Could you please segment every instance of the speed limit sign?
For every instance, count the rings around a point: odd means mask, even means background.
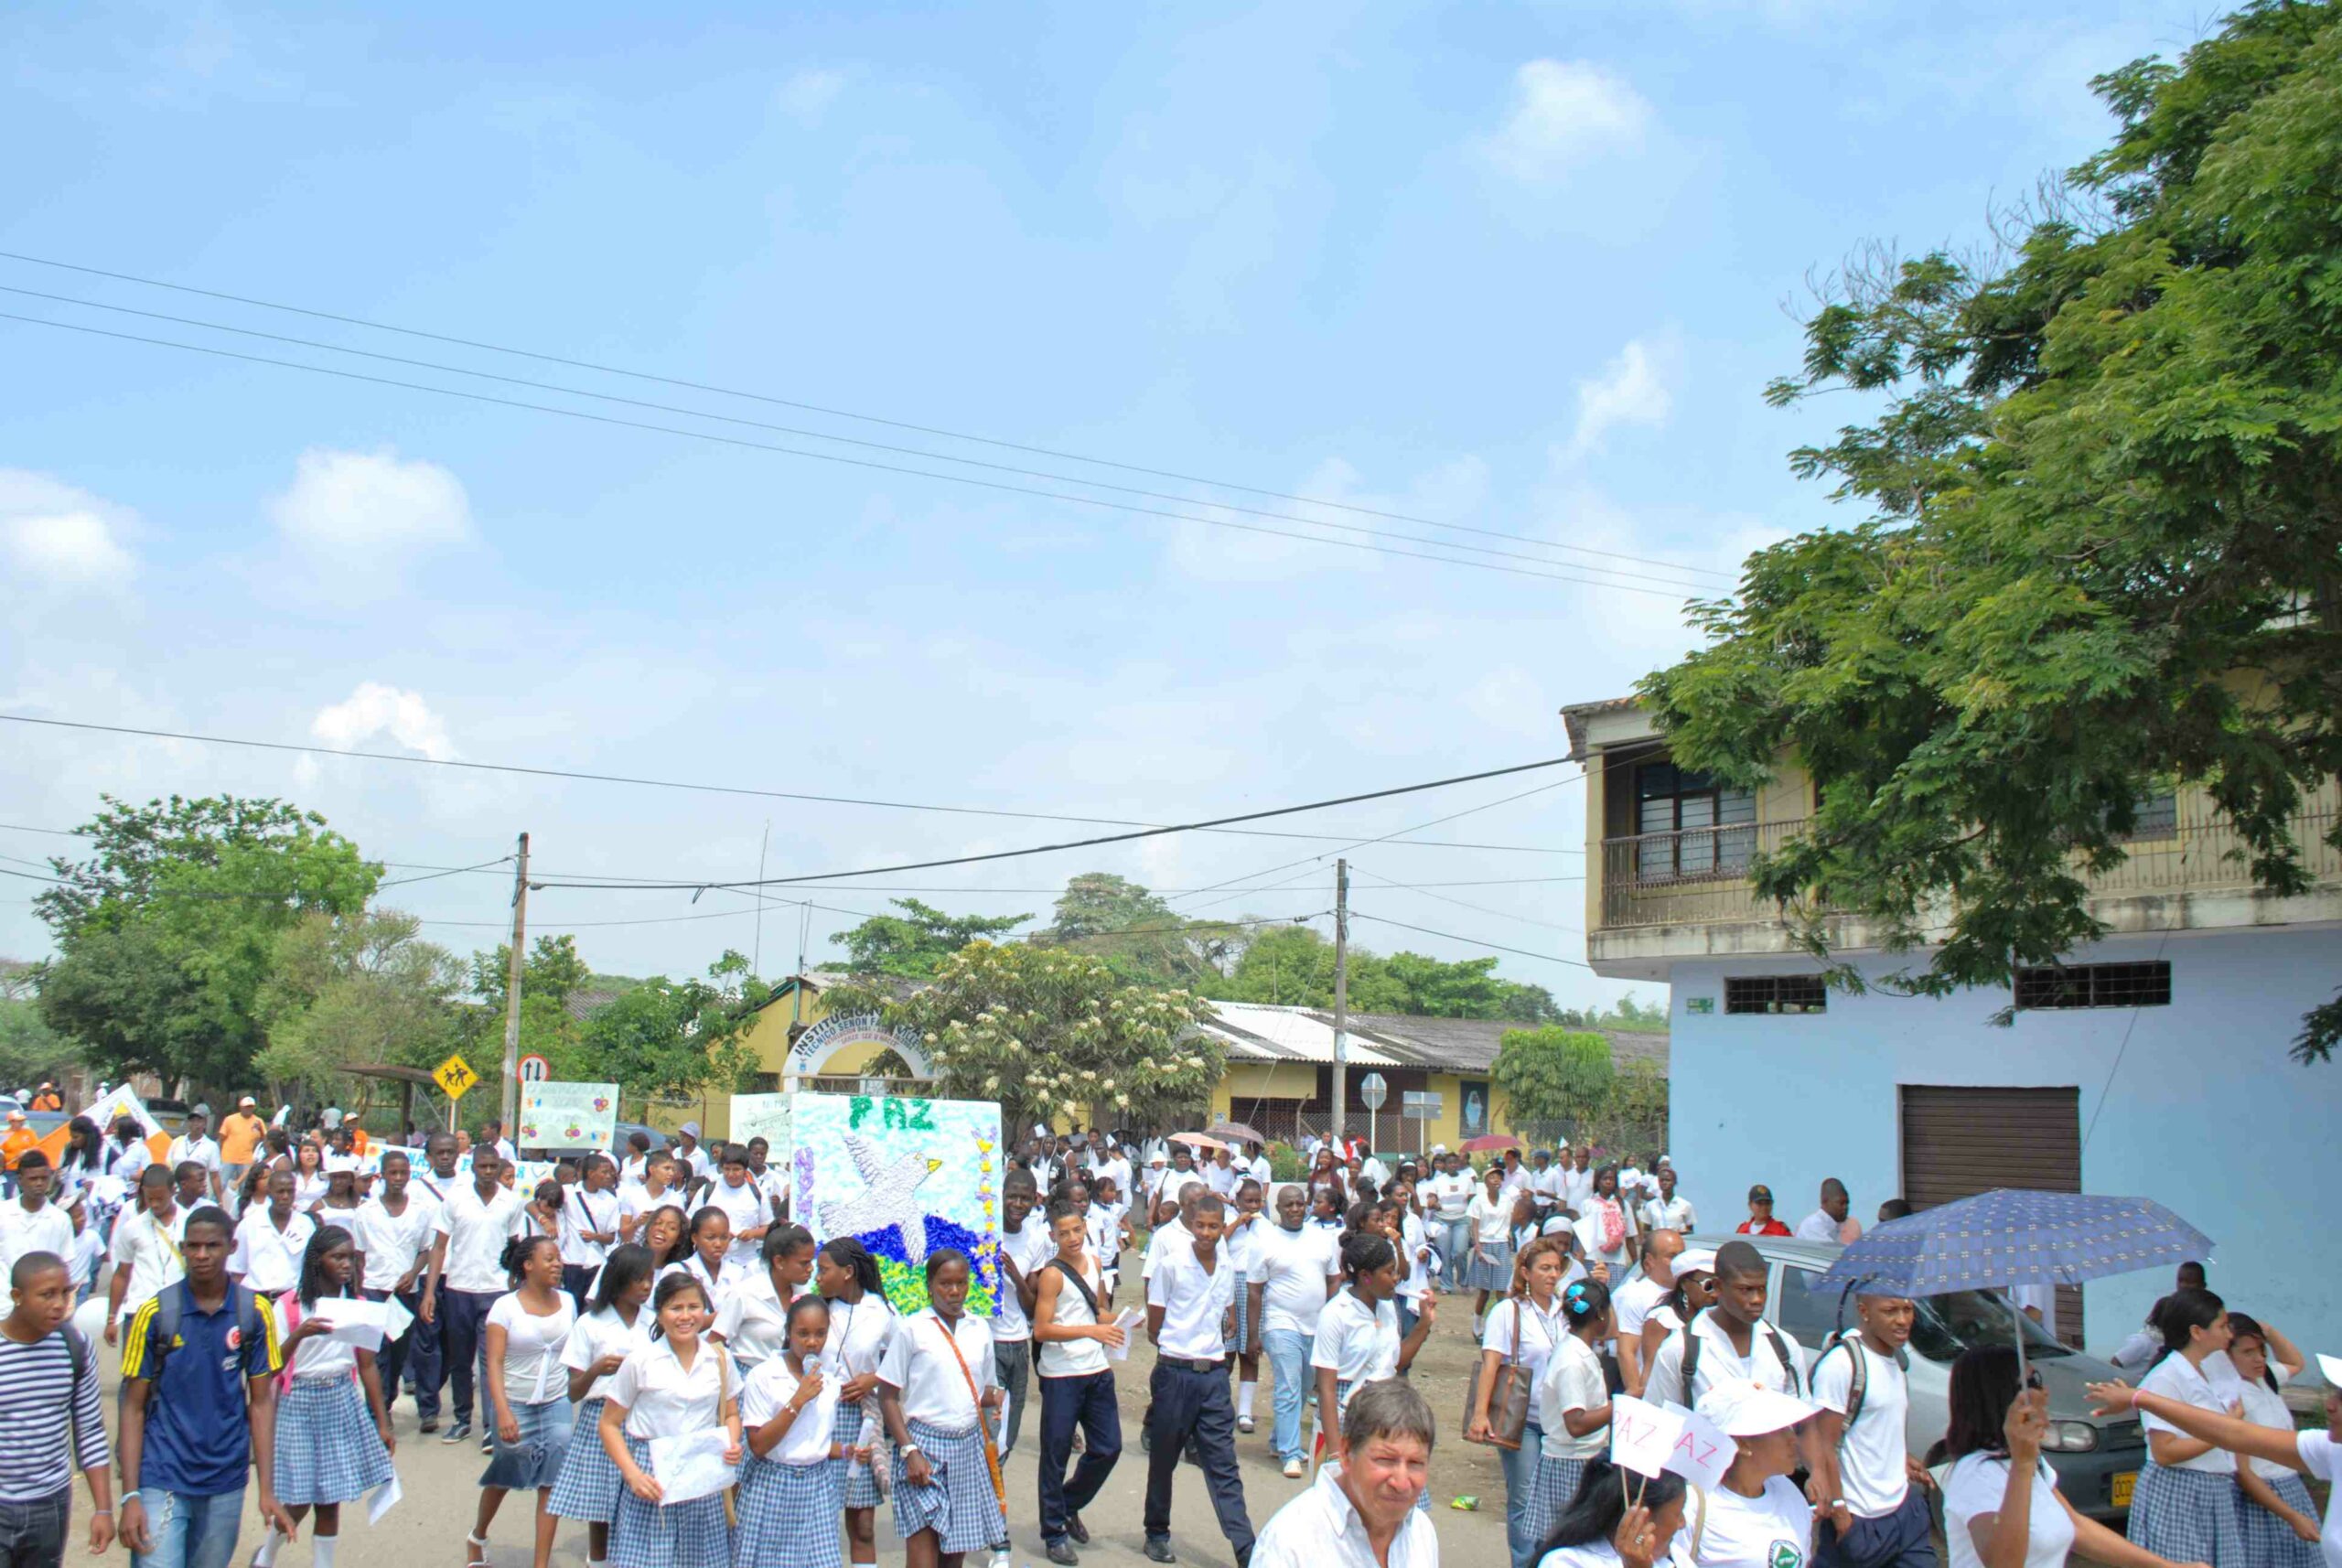
[[[520,1058],[517,1070],[521,1082],[545,1082],[550,1078],[550,1063],[543,1055],[530,1054]]]

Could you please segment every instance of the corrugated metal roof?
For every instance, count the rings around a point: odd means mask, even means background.
[[[1323,1064],[1332,1063],[1334,1032],[1329,1021],[1306,1009],[1295,1006],[1213,1002],[1214,1018],[1199,1026],[1222,1039],[1232,1060],[1298,1061]],[[1397,1067],[1407,1064],[1352,1031],[1346,1053],[1347,1060],[1357,1065]]]

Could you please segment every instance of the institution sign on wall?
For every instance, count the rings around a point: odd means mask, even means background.
[[[788,1051],[783,1069],[784,1080],[817,1075],[830,1059],[848,1047],[862,1045],[882,1045],[894,1050],[903,1060],[912,1079],[931,1079],[933,1073],[916,1030],[887,1027],[876,1013],[828,1017],[806,1029]]]

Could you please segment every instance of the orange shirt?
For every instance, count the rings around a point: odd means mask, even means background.
[[[254,1113],[238,1112],[226,1117],[220,1127],[220,1158],[225,1165],[247,1165],[252,1161],[255,1147],[265,1133],[266,1123]]]
[[[0,1139],[0,1161],[9,1172],[16,1170],[22,1155],[38,1146],[40,1138],[27,1126],[19,1124],[10,1129],[4,1139]]]

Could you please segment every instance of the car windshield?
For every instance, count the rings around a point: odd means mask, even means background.
[[[2016,1311],[2000,1293],[1971,1290],[1918,1298],[1910,1344],[1912,1349],[1933,1361],[1950,1362],[1966,1349],[1985,1346],[2009,1346],[2014,1342],[2015,1324],[2021,1324],[2025,1337],[2025,1356],[2047,1360],[2073,1353],[2039,1325]]]

